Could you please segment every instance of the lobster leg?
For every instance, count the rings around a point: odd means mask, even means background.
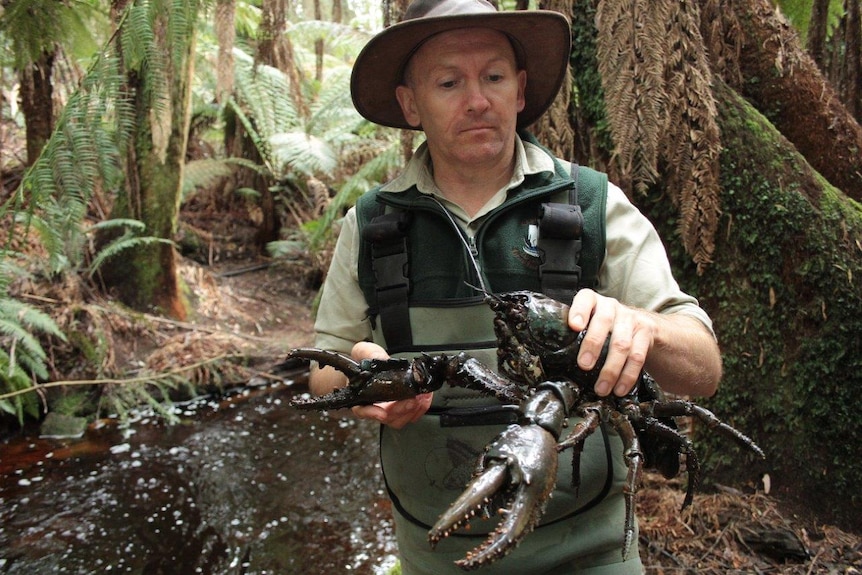
[[[640,486],[642,473],[643,457],[638,436],[629,420],[621,413],[617,411],[610,411],[610,420],[614,428],[618,431],[623,442],[625,459],[628,471],[626,481],[623,488],[626,509],[624,531],[624,543],[622,552],[623,560],[627,558],[634,540],[634,525],[635,497]]]
[[[685,400],[670,400],[655,404],[652,408],[642,404],[641,408],[643,412],[651,411],[654,416],[659,417],[681,416],[686,415],[695,417],[703,423],[710,429],[717,431],[722,435],[735,441],[741,446],[752,451],[760,457],[765,459],[765,454],[759,446],[750,438],[731,426],[725,423],[707,409]]]
[[[401,359],[368,359],[357,362],[349,357],[339,353],[312,348],[301,348],[292,350],[288,354],[288,358],[299,358],[317,361],[322,365],[333,367],[348,377],[348,385],[318,397],[299,397],[292,400],[290,404],[294,408],[310,410],[336,409],[411,398],[423,393],[434,391],[440,388],[445,381],[446,371],[451,368],[449,362],[454,361],[458,365],[457,358],[442,356],[422,356],[413,360]]]
[[[597,404],[588,404],[577,409],[580,415],[584,418],[574,426],[566,438],[557,445],[557,450],[562,451],[570,447],[573,449],[572,462],[572,487],[577,490],[580,486],[580,460],[586,438],[593,433],[597,429],[601,422],[601,407]]]

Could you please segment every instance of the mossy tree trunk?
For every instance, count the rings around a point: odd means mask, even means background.
[[[717,396],[702,403],[757,440],[769,457],[762,463],[704,429],[696,432],[696,442],[703,453],[707,478],[758,485],[763,473],[769,473],[773,489],[822,515],[856,528],[862,527],[862,499],[857,488],[862,476],[858,445],[862,442],[862,396],[857,392],[862,386],[862,243],[862,208],[816,173],[791,143],[738,94],[720,82],[715,86],[724,148],[721,158],[721,216],[713,264],[699,275],[678,246],[674,209],[658,195],[639,202],[669,245],[681,285],[698,297],[713,319],[723,355],[725,375]]]
[[[731,82],[738,91],[755,105],[800,151],[812,166],[832,183],[857,201],[862,201],[862,129],[834,87],[825,79],[813,58],[801,47],[797,33],[784,18],[777,14],[773,3],[768,0],[748,0],[733,3],[735,10],[731,13],[742,34],[739,50],[740,82]],[[856,51],[855,58],[848,56],[848,60],[858,61],[859,46],[846,45],[847,50]],[[722,74],[730,80],[735,74]],[[715,24],[704,22],[704,29]]]
[[[126,78],[129,92],[136,115],[136,120],[126,157],[126,188],[118,194],[112,217],[138,219],[146,225],[146,235],[172,240],[177,228],[188,130],[195,41],[194,29],[198,1],[171,2],[167,0],[155,0],[139,7],[149,11],[157,51],[146,54],[147,59],[132,67],[131,46],[123,46],[124,35],[118,35],[119,49],[127,64]],[[185,318],[187,313],[177,270],[177,253],[172,243],[164,242],[129,250],[111,262],[104,274],[107,282],[124,303],[136,309],[164,314],[179,319]]]
[[[769,473],[773,489],[799,502],[825,519],[862,529],[862,463],[857,455],[862,437],[862,337],[862,208],[857,200],[862,187],[852,178],[860,178],[859,127],[836,98],[815,99],[829,89],[811,60],[804,57],[797,42],[776,28],[775,9],[763,0],[700,0],[701,26],[712,57],[710,90],[722,148],[717,160],[717,218],[710,261],[698,263],[684,246],[681,207],[673,198],[672,164],[659,162],[659,177],[643,194],[625,190],[655,224],[666,243],[681,287],[698,298],[713,319],[723,354],[726,375],[715,398],[699,401],[751,436],[767,451],[768,459],[762,463],[704,428],[695,428],[695,442],[704,462],[704,480],[759,485],[762,473]],[[611,11],[610,3],[639,2],[639,14],[649,15],[650,3],[633,0],[595,0],[573,18],[574,122],[579,160],[621,175],[614,123],[607,120],[608,101],[622,96],[616,91],[604,91],[594,79],[602,66],[597,45],[602,21],[591,14]],[[691,105],[692,99],[663,99],[669,110],[667,118],[683,118],[672,108]],[[666,38],[647,38],[643,49],[668,50]],[[685,46],[696,51],[698,36],[689,28]],[[809,130],[799,130],[799,120],[808,119]],[[672,133],[657,123],[662,138]],[[776,67],[777,58],[794,66]],[[620,14],[628,13],[625,6],[615,6]],[[668,28],[668,39],[680,31]],[[625,37],[613,39],[625,46]]]

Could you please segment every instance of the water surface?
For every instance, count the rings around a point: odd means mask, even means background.
[[[376,425],[333,414],[303,413],[286,405],[296,391],[288,384],[248,390],[229,398],[203,400],[178,408],[182,423],[167,426],[154,417],[143,416],[124,429],[112,422],[91,427],[82,439],[61,440],[32,437],[15,438],[0,444],[0,573],[34,575],[51,573],[220,574],[262,574],[385,573],[393,562],[394,546],[389,506],[379,474]]]

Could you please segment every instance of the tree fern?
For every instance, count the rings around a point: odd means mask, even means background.
[[[389,179],[403,164],[402,144],[397,130],[381,129],[381,134],[376,138],[364,140],[364,149],[359,146],[351,146],[351,152],[356,154],[355,163],[359,165],[358,169],[339,185],[338,191],[318,221],[308,224],[310,245],[314,250],[323,245],[331,234],[332,225],[343,214],[345,209],[352,206],[363,193]]]
[[[672,198],[680,211],[680,233],[686,250],[700,268],[711,261],[720,210],[718,172],[718,164],[721,147],[716,108],[712,91],[712,78],[699,27],[700,15],[694,3],[678,2],[671,6],[668,15],[667,47],[665,61],[666,92],[668,96],[667,120],[661,156],[667,168],[665,181]]]
[[[63,335],[52,321],[40,311],[14,299],[8,291],[11,259],[25,257],[9,249],[33,231],[47,253],[45,275],[90,273],[109,257],[130,246],[153,240],[132,236],[130,222],[120,222],[128,232],[107,245],[103,253],[90,256],[85,219],[96,194],[111,194],[124,187],[124,169],[122,153],[136,125],[135,113],[123,70],[133,69],[147,78],[146,86],[158,86],[164,74],[165,56],[156,48],[152,24],[153,10],[161,6],[176,10],[197,2],[174,0],[169,5],[157,0],[155,5],[147,1],[131,2],[120,20],[119,34],[124,35],[123,55],[117,54],[112,39],[92,58],[91,65],[59,116],[52,134],[35,163],[24,174],[21,184],[12,196],[0,205],[0,220],[11,222],[5,239],[6,249],[0,252],[0,337],[3,353],[0,361],[0,393],[22,389],[47,376],[46,355],[37,337],[48,334],[63,340]],[[45,10],[68,8],[65,2],[22,0],[10,4],[2,15],[2,31],[8,34],[20,13],[9,13],[10,8],[38,7]],[[22,417],[28,400],[15,398],[0,400],[0,407]],[[30,11],[25,15],[37,18],[27,24],[51,28],[55,20],[38,11]],[[151,100],[155,111],[159,110],[155,92],[142,95]],[[39,47],[21,45],[22,53]]]

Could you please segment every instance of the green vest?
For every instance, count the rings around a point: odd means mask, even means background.
[[[507,200],[484,217],[471,243],[435,199],[412,188],[404,192],[382,192],[378,187],[361,196],[356,207],[360,238],[358,278],[367,302],[375,340],[393,354],[450,349],[472,350],[495,347],[490,312],[483,303],[483,294],[475,288],[481,286],[493,293],[522,290],[543,291],[540,270],[541,259],[527,244],[530,226],[536,226],[543,204],[569,205],[575,183],[569,171],[554,158],[555,172],[529,175],[517,189],[511,191]],[[605,222],[607,175],[580,166],[577,171],[577,203],[583,216],[577,285],[572,285],[568,299],[581,287],[594,287],[605,249]],[[404,285],[397,289],[387,289],[399,283],[397,278],[380,279],[374,268],[374,245],[369,239],[370,223],[383,214],[403,220],[403,238],[382,249],[386,256],[400,258],[395,270],[405,269]],[[389,298],[402,305],[413,336],[399,337],[399,341],[386,341],[385,328],[378,320],[382,308],[388,304],[381,298]],[[471,249],[480,269],[478,273],[470,255]]]

